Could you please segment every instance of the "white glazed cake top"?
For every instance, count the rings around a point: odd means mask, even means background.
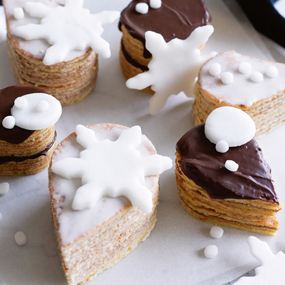
[[[131,205],[128,199],[124,197],[113,198],[105,197],[98,202],[97,202],[95,206],[89,209],[77,211],[73,210],[72,207],[73,200],[77,190],[81,185],[80,179],[66,179],[53,173],[51,175],[51,182],[54,189],[53,196],[52,198],[59,201],[61,197],[64,197],[64,202],[55,203],[55,207],[59,215],[58,219],[59,225],[59,231],[61,238],[62,245],[65,246],[71,243],[81,236],[87,233],[92,229],[108,220],[117,213],[122,210],[127,206]],[[54,163],[68,157],[69,158],[78,158],[83,148],[76,141],[76,136],[74,133],[56,149],[52,161]],[[102,124],[89,127],[96,132],[96,136],[98,140],[108,139],[112,141],[117,140],[123,128],[119,126],[113,126],[111,130],[109,125],[104,125]],[[151,142],[144,136],[142,136],[142,143],[136,148],[140,153],[142,157],[148,156],[155,153],[155,149]],[[153,191],[158,181],[158,176],[145,176],[144,186]],[[111,174],[106,179],[112,179]]]
[[[198,81],[202,89],[218,99],[220,101],[232,105],[243,105],[247,107],[263,99],[268,98],[285,89],[285,84],[284,80],[285,76],[285,66],[282,64],[263,60],[242,55],[232,51],[227,51],[219,54],[204,64],[199,73]]]

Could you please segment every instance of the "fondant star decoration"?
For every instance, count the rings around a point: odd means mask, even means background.
[[[142,142],[141,128],[137,126],[122,131],[119,137],[115,142],[108,139],[98,140],[94,131],[81,125],[76,126],[77,141],[84,149],[80,154],[80,158],[66,158],[53,164],[52,169],[53,172],[68,179],[75,178],[81,178],[82,186],[77,189],[72,206],[73,210],[81,210],[93,207],[102,198],[106,196],[113,197],[125,196],[130,200],[133,206],[139,208],[146,213],[150,213],[153,207],[152,198],[152,192],[144,184],[146,176],[157,175],[172,167],[172,159],[156,154],[145,156],[141,156],[140,152],[136,149]]]
[[[47,50],[43,60],[44,65],[52,65],[64,61],[68,53],[73,50],[86,50],[89,46],[98,54],[106,58],[110,57],[110,47],[108,42],[101,38],[103,31],[102,25],[112,23],[119,17],[120,13],[117,11],[106,11],[96,14],[91,14],[88,9],[82,8],[83,0],[66,0],[64,6],[59,5],[55,7],[48,7],[42,3],[32,2],[25,3],[24,10],[32,17],[40,18],[41,20],[40,24],[30,24],[19,26],[14,30],[14,34],[26,40],[46,39],[51,46]]]
[[[285,254],[281,251],[274,255],[266,242],[263,242],[251,235],[248,240],[248,241],[252,255],[260,262],[261,266],[255,269],[256,276],[252,277],[243,277],[233,284],[237,285],[283,285],[285,278]]]
[[[175,95],[183,91],[188,96],[192,96],[192,91],[195,79],[202,64],[217,54],[213,52],[206,55],[202,55],[199,47],[206,43],[211,34],[213,33],[214,29],[211,25],[196,28],[187,39],[183,40],[176,38],[166,43],[162,35],[148,30],[145,35],[146,43],[146,47],[152,55],[152,59],[148,65],[149,70],[134,77],[127,80],[126,84],[128,88],[141,90],[150,86],[155,93],[150,100],[149,112],[153,115],[162,109],[165,105],[167,100],[170,95]]]

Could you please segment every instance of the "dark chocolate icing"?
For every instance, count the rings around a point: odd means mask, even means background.
[[[4,89],[0,90],[0,140],[2,140],[14,144],[18,144],[26,140],[34,131],[28,130],[23,129],[16,126],[12,129],[7,129],[2,126],[2,120],[7,116],[11,115],[10,111],[14,104],[15,99],[21,96],[26,95],[32,93],[46,93],[45,91],[36,87],[28,86],[11,86]]]
[[[136,4],[144,2],[149,4],[149,0],[134,0],[122,11],[119,26],[120,29],[122,24],[128,31],[131,36],[141,41],[145,45],[145,31],[153,31],[162,35],[167,43],[174,38],[185,39],[198,27],[205,25],[211,20],[210,15],[205,5],[203,0],[163,0],[161,8],[155,9],[149,8],[148,14],[139,14],[135,9]],[[145,48],[144,57],[147,58],[151,57],[151,55]]]
[[[208,192],[211,197],[215,199],[224,199],[228,198],[241,199],[259,199],[278,203],[278,199],[274,189],[270,173],[271,169],[265,161],[262,152],[257,143],[254,139],[239,147],[232,147],[225,153],[220,153],[215,150],[215,145],[206,138],[204,132],[204,125],[199,125],[186,133],[178,142],[176,147],[181,156],[181,169],[186,176]],[[239,164],[239,168],[236,172],[232,172],[226,169],[224,165],[227,160],[232,160]]]

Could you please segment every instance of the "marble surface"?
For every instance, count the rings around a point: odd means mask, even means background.
[[[137,284],[179,284],[220,285],[234,279],[257,265],[248,248],[247,239],[250,233],[224,228],[225,232],[221,239],[215,240],[209,236],[210,224],[201,222],[188,215],[179,202],[176,188],[174,171],[170,170],[161,175],[161,192],[157,224],[149,238],[138,246],[135,250],[113,267],[100,274],[87,284]],[[27,177],[0,177],[0,182],[8,181],[10,185],[10,192],[0,198],[0,210],[4,218],[0,223],[0,285],[7,285],[62,285],[66,284],[60,265],[50,211],[50,205],[48,189],[47,170],[39,174]],[[104,122],[121,124],[126,126],[141,125],[143,131],[151,140],[160,154],[169,156],[174,159],[175,145],[178,139],[192,126],[192,99],[187,98],[182,94],[170,97],[164,110],[153,117],[148,114],[149,95],[140,91],[128,90],[125,86],[125,80],[120,70],[118,55],[121,34],[115,24],[106,27],[103,37],[111,43],[112,58],[107,60],[100,58],[98,80],[94,91],[81,102],[63,108],[63,114],[56,126],[58,134],[58,142],[74,131],[75,127],[79,123],[85,125]],[[263,41],[250,25],[238,6],[232,1],[226,5],[221,0],[208,0],[206,2],[212,15],[215,30],[206,47],[206,52],[213,50],[217,51],[234,50],[241,53],[265,59],[274,59]],[[285,159],[283,144],[285,137],[285,126],[283,125],[259,141],[266,159],[272,168],[272,173],[281,201],[285,201],[283,168]],[[11,68],[7,55],[3,18],[0,17],[0,88],[14,84]],[[285,210],[278,215],[281,228],[275,237],[256,235],[260,239],[268,242],[273,252],[285,249]],[[103,9],[122,10],[130,0],[107,0],[95,6],[93,0],[85,0],[85,6],[90,8],[91,12],[97,12]],[[203,248],[210,244],[216,244],[220,252],[215,259],[209,260],[203,257]],[[28,241],[25,246],[17,246],[14,240],[14,234],[21,230],[27,235]]]

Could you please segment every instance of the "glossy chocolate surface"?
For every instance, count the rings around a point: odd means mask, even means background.
[[[262,152],[257,143],[254,139],[239,147],[232,147],[225,153],[220,153],[215,150],[215,145],[206,138],[204,132],[204,125],[199,125],[187,132],[178,142],[176,148],[181,156],[181,169],[186,176],[208,192],[211,197],[215,199],[224,199],[228,198],[241,199],[260,199],[266,201],[270,201],[278,203],[278,199],[274,189],[270,173],[271,169],[265,161]],[[239,168],[236,172],[232,172],[226,169],[224,165],[227,160],[232,160],[239,164]]]

